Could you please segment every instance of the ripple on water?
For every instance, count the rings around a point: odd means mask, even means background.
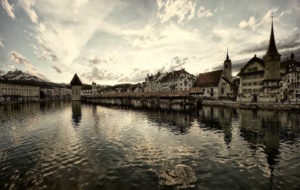
[[[42,106],[35,104],[31,106],[25,105],[29,112],[20,111],[24,108],[10,110],[5,112],[6,118],[0,117],[1,122],[0,133],[0,189],[63,189],[67,187],[71,189],[154,189],[168,187],[186,188],[193,187],[204,189],[239,189],[247,187],[251,189],[266,189],[270,187],[275,189],[298,188],[300,175],[300,131],[297,125],[300,120],[297,113],[279,114],[275,112],[263,111],[236,110],[225,108],[210,108],[204,107],[196,114],[186,114],[137,111],[86,105],[56,104],[48,104]],[[74,126],[74,119],[78,122]],[[80,120],[76,119],[80,114]]]

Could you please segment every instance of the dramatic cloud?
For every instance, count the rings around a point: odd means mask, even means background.
[[[11,61],[12,61],[17,64],[26,65],[30,65],[29,61],[21,54],[15,51],[12,51],[9,53],[10,57]]]
[[[148,24],[145,28],[142,34],[143,35],[141,35],[133,40],[132,42],[132,46],[134,47],[145,48],[152,47],[156,44],[157,44],[160,39],[162,38],[157,32],[153,26],[153,25]]]
[[[200,6],[197,12],[197,16],[200,18],[206,17],[204,18],[212,17],[213,16],[213,12],[212,14],[211,10],[206,9],[204,6]]]
[[[111,68],[114,68],[119,66],[115,64],[118,62],[118,55],[116,51],[108,51],[102,56],[97,56],[93,58],[87,59],[81,59],[77,61],[82,62],[87,62],[88,64],[88,71],[82,72],[81,76],[82,76],[84,80],[89,81],[93,81],[98,83],[100,81],[112,84],[112,81],[117,81],[125,75],[122,73],[110,72]]]
[[[35,4],[35,0],[21,0],[19,1],[21,6],[27,14],[33,23],[37,23],[38,21],[38,17],[36,13],[33,8],[33,7]]]
[[[185,57],[181,58],[177,56],[175,56],[171,61],[165,64],[164,65],[164,66],[160,68],[156,71],[154,72],[169,72],[183,68],[184,68],[184,67],[188,62],[189,64],[189,60],[193,58]]]
[[[105,56],[101,58],[96,57],[92,59],[89,60],[89,63],[93,66],[104,65],[102,64],[107,65],[115,64],[116,63],[118,59],[118,55],[116,51],[111,51],[113,52],[106,52]]]
[[[62,72],[63,71],[56,66],[52,66],[52,67],[57,73],[61,74]]]
[[[9,16],[13,19],[15,19],[14,8],[14,6],[9,3],[8,0],[1,0],[1,4],[3,9],[7,12],[8,16]]]
[[[254,53],[261,57],[265,52],[268,44],[270,32],[271,13],[274,13],[274,27],[277,47],[282,55],[299,49],[300,7],[298,0],[270,1],[253,0],[253,2],[228,0],[224,1],[178,0],[157,0],[153,1],[145,0],[132,1],[114,0],[110,1],[104,0],[91,1],[87,0],[0,0],[2,13],[0,19],[2,24],[0,28],[0,37],[5,39],[2,43],[6,47],[0,49],[0,69],[8,70],[9,57],[13,57],[10,65],[15,66],[19,69],[26,69],[35,72],[39,71],[55,82],[68,82],[75,73],[79,73],[83,80],[89,83],[94,81],[100,84],[115,84],[121,82],[138,82],[146,77],[147,73],[154,73],[160,70],[166,72],[184,67],[187,71],[193,74],[206,71],[210,71],[223,63],[226,55],[226,50],[228,46],[232,60],[235,65],[237,60],[249,60]],[[12,50],[22,51],[22,56],[17,56],[17,52],[6,55]],[[8,10],[12,11],[12,18],[20,18],[15,20],[7,18]],[[21,64],[26,62],[30,64]]]
[[[274,21],[278,21],[281,17],[290,12],[289,11],[289,10],[284,11],[278,16],[274,16],[276,15],[275,13],[280,9],[274,8],[270,10],[260,19],[257,19],[253,16],[252,16],[247,20],[249,21],[241,20],[239,24],[239,28],[243,29],[247,29],[248,28],[254,31],[259,27],[263,25],[269,25],[271,23],[272,19],[272,13],[273,15],[273,19]]]
[[[297,32],[290,35],[285,38],[280,38],[276,40],[277,44],[277,48],[284,51],[286,50],[293,51],[293,49],[299,47],[300,45],[300,33],[298,32]],[[262,52],[267,50],[269,42],[269,40],[267,39],[257,44],[249,46],[238,52],[246,54],[244,53],[250,54]]]
[[[17,64],[23,65],[25,68],[25,72],[29,73],[30,74],[38,77],[44,80],[45,80],[49,81],[48,80],[43,74],[39,73],[35,67],[30,63],[26,57],[19,53],[15,51],[11,51],[9,54],[11,61],[12,61]],[[13,67],[15,68],[14,65]]]
[[[239,27],[242,29],[249,28],[253,30],[254,32],[256,28],[256,20],[254,16],[251,16],[248,21],[246,21],[244,20],[239,23]]]
[[[114,81],[118,81],[122,76],[123,78],[123,74],[117,74],[109,71],[105,69],[100,69],[97,67],[93,66],[92,68],[91,66],[91,70],[90,72],[86,72],[80,75],[84,78],[89,81],[107,81],[105,82]]]
[[[3,39],[0,39],[0,48],[4,47],[4,44]]]
[[[165,23],[169,21],[169,20],[173,18],[177,19],[177,23],[182,24],[186,22],[187,20],[191,20],[194,17],[195,13],[195,9],[196,3],[192,2],[194,1],[186,0],[157,0],[158,10],[158,16],[160,19],[161,23]]]
[[[118,79],[118,82],[125,83],[137,83],[142,82],[144,81],[146,77],[150,72],[148,69],[144,70],[142,69],[136,68],[127,76],[123,76]]]

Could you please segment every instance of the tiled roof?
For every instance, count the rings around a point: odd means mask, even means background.
[[[180,77],[181,74],[186,74],[191,75],[186,71],[184,70],[186,69],[180,69],[182,70],[173,71],[169,73],[167,73],[164,77],[159,80],[162,82],[163,82],[167,81],[171,79]]]
[[[198,93],[202,94],[204,93],[204,92],[203,88],[197,87],[192,87],[194,88],[190,88],[189,91],[190,93],[195,94],[200,94]]]
[[[73,86],[81,86],[82,85],[81,81],[76,73],[70,83],[72,87]]]
[[[223,70],[216,70],[218,71],[214,71],[205,73],[200,73],[198,76],[197,80],[195,84],[195,87],[213,87],[218,86],[218,84],[221,78]]]
[[[242,67],[241,71],[237,74],[239,75],[243,75],[242,74],[247,67],[252,63],[257,62],[263,66],[264,68],[265,64],[264,61],[261,59],[257,57],[256,56],[255,54],[254,57],[248,61],[246,65]]]

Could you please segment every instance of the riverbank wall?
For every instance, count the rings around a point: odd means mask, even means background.
[[[207,100],[203,100],[202,103],[203,106],[212,106],[229,107],[245,109],[258,109],[277,110],[300,110],[300,103],[263,103],[245,102],[227,101],[226,100],[222,101],[215,101]]]

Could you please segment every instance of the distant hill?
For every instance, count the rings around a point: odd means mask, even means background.
[[[19,70],[14,70],[16,71],[9,71],[5,74],[1,76],[0,77],[1,80],[19,81],[28,81],[41,83],[46,82],[46,83],[51,82],[48,80],[39,78],[39,77],[26,73],[23,72]]]
[[[54,83],[46,79],[43,79],[37,76],[26,73],[23,72],[19,70],[14,70],[16,71],[9,71],[5,74],[1,76],[0,77],[0,81],[5,82],[5,81],[11,83],[22,84],[33,85],[37,85],[43,87],[55,87],[53,86],[60,87],[69,87],[69,84],[61,83],[62,84]]]

